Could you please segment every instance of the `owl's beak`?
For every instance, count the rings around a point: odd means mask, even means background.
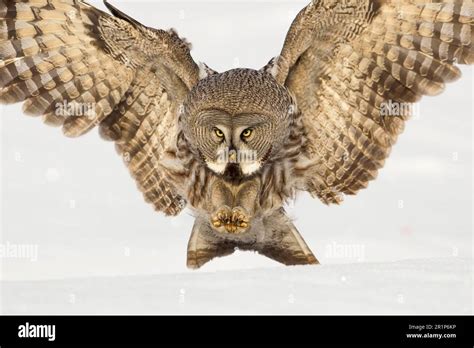
[[[232,164],[237,163],[237,154],[235,150],[232,150],[229,155],[229,162],[232,163]]]

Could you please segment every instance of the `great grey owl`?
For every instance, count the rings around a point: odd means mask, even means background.
[[[289,31],[281,53],[260,70],[238,69],[218,73],[203,64],[196,64],[190,54],[190,45],[173,30],[165,31],[146,27],[106,2],[110,15],[78,0],[0,0],[0,100],[4,103],[24,102],[24,113],[41,117],[48,125],[61,126],[66,136],[77,137],[97,126],[103,138],[114,142],[145,198],[157,211],[176,216],[188,205],[196,217],[188,247],[187,266],[198,268],[213,258],[231,254],[235,249],[252,250],[288,265],[317,264],[317,260],[285,213],[284,205],[300,191],[306,191],[326,204],[340,203],[344,195],[354,195],[376,177],[410,114],[409,106],[425,95],[438,95],[447,83],[461,77],[456,64],[472,64],[474,60],[473,39],[474,6],[471,0],[314,0],[298,14]]]

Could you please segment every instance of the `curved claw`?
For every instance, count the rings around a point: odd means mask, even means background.
[[[244,209],[240,207],[236,207],[232,209],[227,206],[224,206],[219,209],[212,215],[210,219],[211,225],[217,231],[222,233],[239,234],[246,232],[250,226],[250,221],[249,217],[247,213]]]

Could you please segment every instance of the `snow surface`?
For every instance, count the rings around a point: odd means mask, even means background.
[[[447,258],[442,259],[411,260],[388,263],[366,263],[294,267],[281,267],[232,271],[202,272],[148,276],[106,277],[44,281],[2,281],[3,313],[8,314],[468,314],[472,313],[472,259]]]

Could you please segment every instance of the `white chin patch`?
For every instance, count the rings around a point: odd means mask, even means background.
[[[261,163],[257,161],[253,161],[255,162],[241,163],[240,162],[240,166],[243,174],[247,176],[250,175],[251,175],[258,171],[261,167]]]
[[[219,174],[223,174],[225,171],[227,164],[227,163],[206,161],[206,163],[209,169],[213,171],[214,173]]]
[[[257,161],[253,162],[241,163],[239,165],[242,171],[243,175],[248,176],[253,174],[258,171],[261,167],[261,163]],[[227,167],[227,163],[219,162],[215,162],[207,161],[206,163],[208,168],[217,174],[224,174]]]

